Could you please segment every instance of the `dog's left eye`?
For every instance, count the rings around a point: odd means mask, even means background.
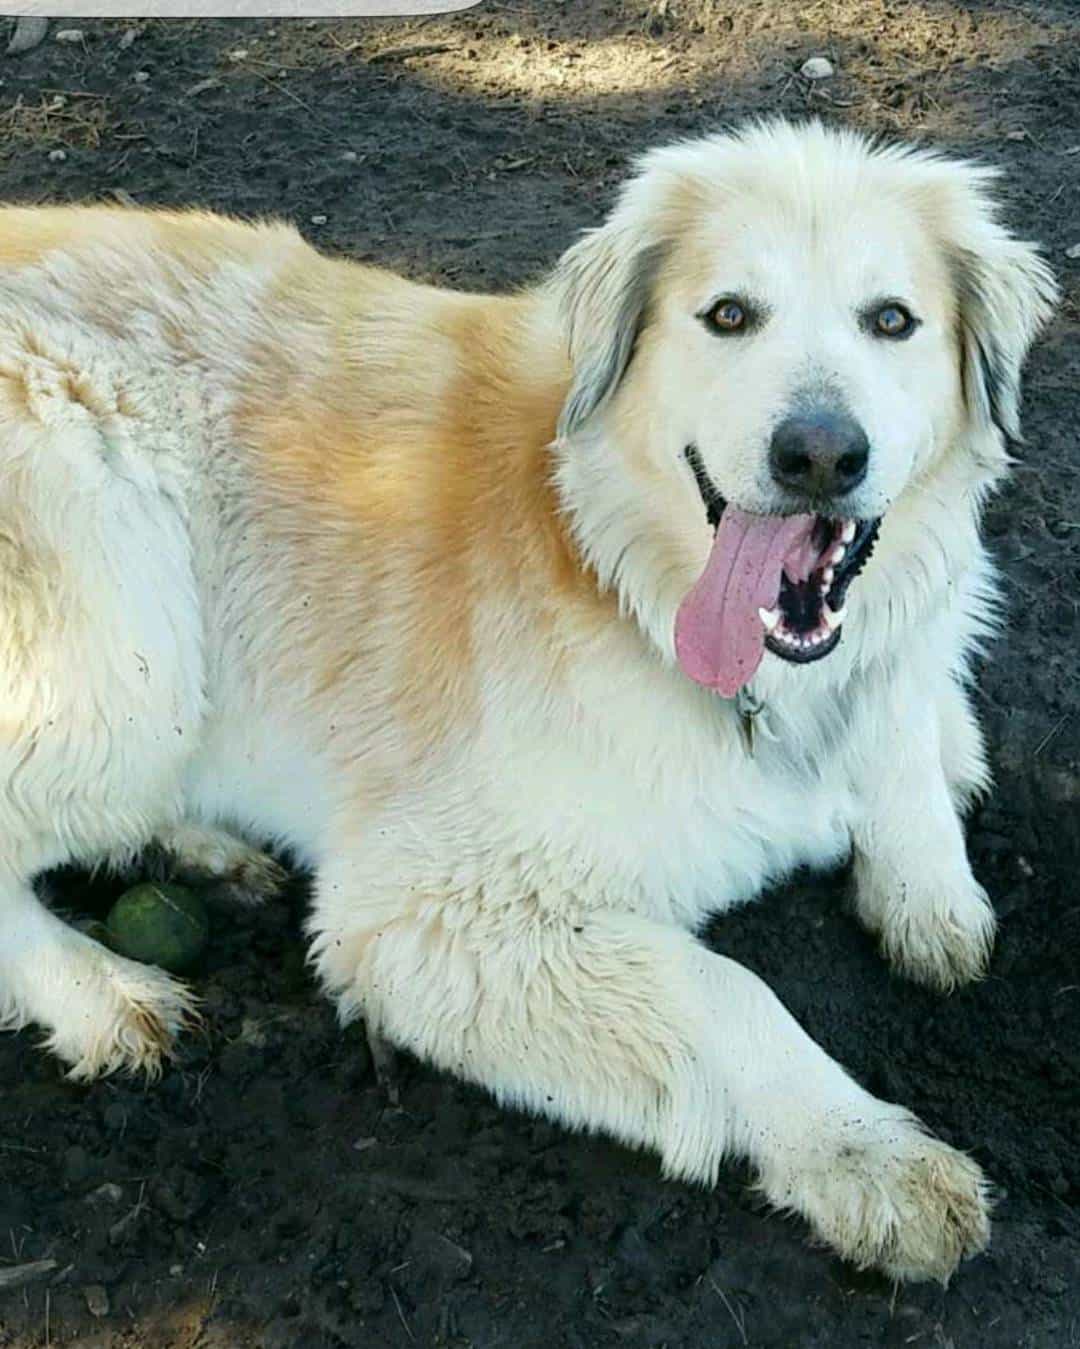
[[[722,334],[736,333],[746,328],[748,320],[747,310],[742,303],[732,298],[719,300],[703,315],[706,326],[715,333]]]
[[[872,321],[873,331],[878,335],[890,338],[902,338],[907,336],[915,329],[916,321],[908,310],[901,305],[894,303],[887,303],[879,308],[874,315]]]

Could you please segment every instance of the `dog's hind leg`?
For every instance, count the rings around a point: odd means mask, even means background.
[[[39,1024],[56,1052],[80,1078],[124,1068],[154,1072],[191,1008],[190,994],[161,971],[123,959],[67,924],[38,901],[29,885],[36,872],[69,860],[87,863],[133,855],[181,813],[185,759],[198,743],[203,714],[201,624],[183,504],[184,472],[172,406],[159,415],[145,388],[131,390],[127,365],[109,365],[97,351],[77,353],[62,331],[53,341],[44,323],[32,336],[0,327],[0,982],[0,1012],[6,1026]]]
[[[351,916],[340,875],[320,877],[311,927],[315,966],[346,1020],[361,1015],[392,1042],[492,1091],[501,1102],[658,1150],[669,1174],[709,1183],[727,1155],[748,1157],[758,1170],[760,1188],[776,1207],[803,1214],[821,1238],[859,1266],[877,1266],[897,1278],[946,1280],[960,1259],[984,1246],[989,1231],[983,1179],[975,1162],[930,1137],[904,1109],[877,1100],[859,1086],[808,1037],[759,978],[678,930],[624,912],[582,910],[571,901],[421,898],[357,893]]]
[[[173,879],[211,885],[215,893],[224,898],[247,904],[257,904],[278,894],[288,881],[288,871],[273,858],[221,828],[188,822],[183,822],[157,832],[155,843],[161,851],[164,871]]]

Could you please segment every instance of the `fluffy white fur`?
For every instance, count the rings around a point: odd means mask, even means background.
[[[982,498],[1006,468],[1022,359],[1054,296],[1045,264],[995,222],[985,170],[811,126],[776,123],[648,154],[606,223],[572,247],[547,284],[508,299],[453,295],[316,255],[286,226],[248,226],[204,216],[70,209],[0,211],[0,1003],[8,1025],[38,1024],[76,1077],[156,1065],[191,1008],[190,994],[161,972],[122,960],[47,912],[29,887],[35,872],[68,859],[122,860],[156,837],[189,869],[271,890],[277,875],[237,836],[286,842],[316,873],[311,959],[342,1014],[518,1105],[658,1151],[669,1174],[709,1183],[727,1156],[749,1157],[772,1204],[797,1212],[845,1257],[902,1278],[944,1278],[988,1236],[986,1187],[975,1163],[929,1136],[903,1108],[874,1099],[808,1038],[760,979],[695,939],[701,922],[801,864],[830,865],[854,850],[858,914],[904,973],[946,989],[984,970],[995,920],[966,858],[958,811],[988,783],[982,743],[965,691],[968,657],[993,620],[994,579],[977,530]],[[848,513],[885,516],[877,554],[851,591],[842,645],[819,664],[796,668],[768,654],[753,685],[765,708],[750,756],[732,704],[689,682],[673,660],[674,612],[701,570],[711,539],[682,448],[692,441],[727,499],[750,511],[776,509],[765,457],[771,431],[800,390],[836,391],[871,435],[871,472]],[[751,341],[717,341],[696,317],[713,296],[750,289],[767,302],[771,320]],[[924,325],[909,343],[876,343],[855,320],[867,298],[902,294],[917,305]]]

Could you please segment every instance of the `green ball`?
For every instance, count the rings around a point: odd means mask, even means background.
[[[177,973],[188,969],[204,951],[209,937],[209,923],[206,908],[197,894],[182,885],[146,883],[128,890],[117,900],[107,916],[106,927],[110,946],[121,955]]]

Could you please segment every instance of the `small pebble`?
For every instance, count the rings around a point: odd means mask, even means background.
[[[826,58],[818,56],[812,57],[805,61],[800,70],[801,77],[811,80],[820,80],[834,76],[835,69],[831,61]]]
[[[24,16],[16,19],[14,29],[6,50],[8,55],[16,55],[33,49],[41,43],[47,34],[49,20],[44,17]]]
[[[347,150],[342,153],[341,157],[343,161],[353,163],[357,161],[358,157],[357,151]]]
[[[94,1317],[99,1318],[105,1317],[109,1313],[110,1305],[106,1289],[100,1285],[89,1285],[82,1289],[88,1310]]]
[[[134,73],[133,77],[134,83],[141,84],[148,82],[150,78],[150,72],[143,70],[139,70]]]
[[[120,1203],[123,1197],[123,1192],[120,1186],[112,1182],[105,1182],[86,1196],[86,1202],[92,1204],[101,1204],[105,1203],[114,1205]]]
[[[1074,260],[1080,259],[1080,242],[1077,243],[1070,246],[1065,249],[1065,254],[1069,259]]]
[[[84,31],[80,29],[60,29],[55,33],[54,38],[56,42],[72,44],[77,43],[81,43],[84,39]]]
[[[310,217],[311,224],[319,226],[327,224],[328,218],[325,214],[315,214]]]
[[[53,149],[48,154],[48,161],[54,163],[62,163],[66,161],[67,157],[66,151],[62,149]]]
[[[106,1128],[112,1131],[122,1131],[127,1127],[128,1113],[124,1105],[119,1102],[113,1102],[106,1107],[102,1116],[103,1122]]]
[[[139,32],[134,28],[130,28],[125,31],[120,40],[119,45],[120,50],[126,50],[130,48],[136,40]]]
[[[228,53],[229,59],[234,62],[239,62],[245,60],[249,54],[248,49],[235,49]]]
[[[88,1175],[91,1167],[89,1156],[85,1149],[76,1144],[66,1150],[63,1161],[63,1172],[66,1180],[70,1183],[78,1183],[84,1181]]]

